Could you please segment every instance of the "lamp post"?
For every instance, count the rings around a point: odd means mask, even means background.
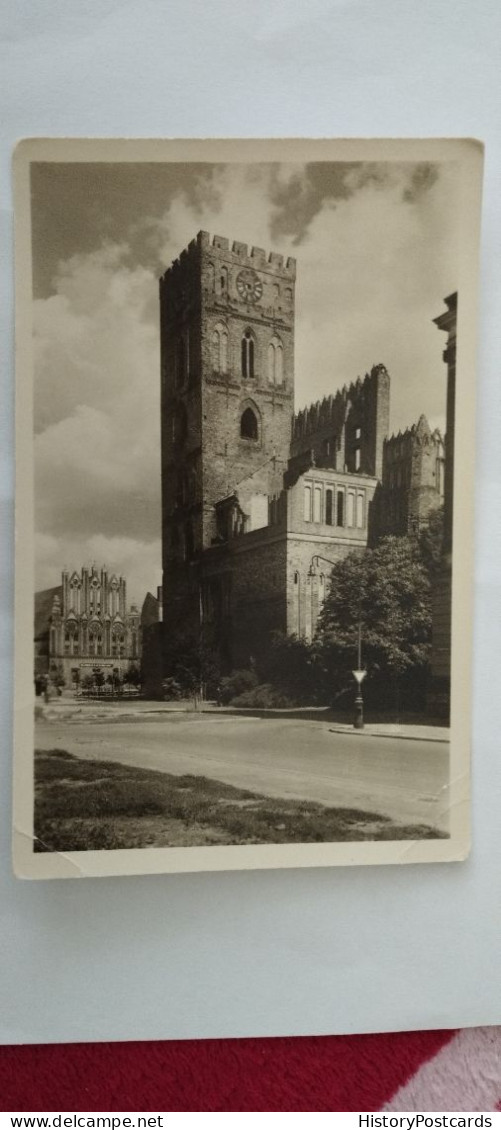
[[[362,683],[367,674],[366,670],[362,668],[362,625],[360,620],[358,626],[357,669],[352,672],[355,678],[357,685],[357,692],[355,700],[355,713],[353,725],[355,729],[360,729],[364,728],[363,706]],[[320,560],[323,560],[333,566],[338,563],[327,558],[320,554],[314,554],[310,563],[309,576],[315,576],[315,564],[317,568]]]
[[[364,728],[363,708],[362,683],[366,675],[366,670],[362,668],[361,645],[361,623],[359,620],[358,627],[358,648],[357,652],[358,664],[357,669],[352,672],[354,676],[357,684],[357,692],[355,700],[355,715],[353,724],[354,728],[359,729]]]

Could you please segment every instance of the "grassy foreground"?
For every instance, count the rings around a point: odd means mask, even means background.
[[[199,776],[190,775],[180,776],[105,761],[83,760],[63,750],[36,751],[35,762],[35,850],[41,852],[177,846],[238,845],[269,843],[332,842],[360,840],[394,840],[444,838],[444,834],[426,825],[400,825],[381,815],[349,808],[329,808],[313,802],[267,797]]]

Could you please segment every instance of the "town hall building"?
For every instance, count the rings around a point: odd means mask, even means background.
[[[87,675],[100,670],[105,676],[123,676],[129,667],[139,664],[141,653],[141,624],[139,611],[136,605],[127,606],[126,581],[124,577],[108,571],[104,565],[100,570],[93,564],[78,571],[62,570],[61,585],[35,593],[35,676],[59,677],[67,687],[78,687]]]

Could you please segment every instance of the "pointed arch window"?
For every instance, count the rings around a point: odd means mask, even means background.
[[[241,364],[242,376],[245,378],[254,378],[255,372],[255,345],[253,335],[248,328],[243,335],[241,346]]]
[[[215,278],[215,268],[213,263],[209,263],[207,269],[207,285],[209,290],[214,292]]]
[[[221,296],[227,295],[228,291],[228,270],[226,266],[221,266],[220,270],[219,283],[219,291]]]
[[[240,429],[240,434],[242,438],[255,441],[258,441],[258,422],[256,414],[251,407],[247,407],[243,413],[241,418]]]
[[[283,346],[279,337],[274,335],[269,344],[267,353],[268,373],[268,380],[270,384],[281,386],[283,383]]]
[[[222,323],[218,323],[216,326],[212,335],[212,365],[213,371],[223,374],[227,372],[228,366],[228,332],[226,326]]]

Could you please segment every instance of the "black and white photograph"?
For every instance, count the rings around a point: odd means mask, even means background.
[[[458,860],[468,853],[475,320],[482,148],[469,141],[47,141],[22,142],[16,154],[18,451],[15,872],[32,877],[242,868]]]

